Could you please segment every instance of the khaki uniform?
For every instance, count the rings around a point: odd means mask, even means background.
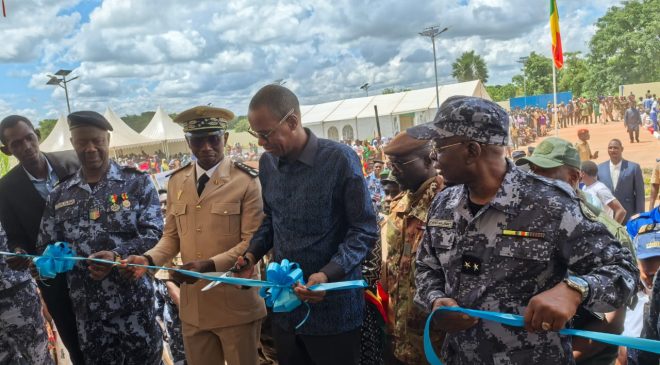
[[[389,295],[389,304],[387,310],[389,330],[393,338],[393,351],[396,358],[406,364],[426,364],[423,346],[423,330],[426,314],[413,301],[416,288],[414,280],[415,268],[415,257],[425,229],[428,208],[440,187],[436,177],[428,180],[414,193],[408,191],[398,196],[398,200],[392,201],[392,210],[383,228],[383,248],[387,250],[387,259],[384,263],[381,281]],[[438,336],[433,338],[436,348],[440,348],[442,339]]]
[[[584,141],[580,141],[575,143],[575,147],[577,150],[579,154],[581,162],[582,161],[588,161],[592,159],[592,154],[588,142]]]
[[[146,253],[152,257],[156,266],[170,262],[180,251],[183,262],[211,259],[215,264],[216,271],[226,271],[234,265],[238,256],[245,251],[250,239],[259,226],[263,218],[261,188],[258,180],[235,166],[226,156],[215,171],[200,196],[198,197],[194,164],[183,168],[171,176],[168,185],[168,204],[166,224],[163,236],[157,245]],[[189,364],[217,364],[225,361],[229,364],[257,364],[260,321],[266,314],[265,305],[256,288],[245,290],[232,285],[219,285],[206,292],[200,290],[209,283],[201,279],[194,284],[181,284],[180,310],[186,354]],[[259,278],[256,269],[254,279]]]

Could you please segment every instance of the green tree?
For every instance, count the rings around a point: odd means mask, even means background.
[[[490,85],[486,86],[486,89],[491,98],[495,101],[500,101],[507,100],[516,96],[517,94],[517,87],[512,83],[502,85]]]
[[[580,52],[566,52],[564,55],[564,64],[558,75],[558,92],[563,91],[572,91],[573,95],[578,96],[588,96],[592,97],[597,96],[586,92],[585,84],[589,74],[589,64],[585,58],[581,57]]]
[[[488,78],[488,72],[486,63],[480,55],[477,55],[473,50],[468,52],[464,52],[452,65],[452,76],[460,82],[476,80],[480,80],[484,83],[486,83]]]
[[[595,23],[596,31],[589,43],[590,52],[589,63],[589,73],[586,85],[592,95],[602,95],[616,93],[619,85],[634,83],[657,81],[660,77],[660,19],[658,15],[660,7],[660,0],[629,0],[622,3],[622,7],[615,6],[610,8],[605,15]]]
[[[49,135],[53,129],[57,122],[57,119],[45,119],[40,122],[39,123],[39,127],[38,127],[41,137],[41,141],[44,141]]]
[[[128,115],[121,118],[124,122],[137,132],[139,133],[143,131],[156,113],[153,111],[146,111],[148,112],[143,112],[139,115]]]
[[[382,94],[384,95],[387,94],[391,94],[395,93],[402,92],[410,91],[412,89],[408,88],[398,88],[390,87],[382,90]]]
[[[523,67],[524,79],[514,77],[514,83],[522,89],[524,81],[527,95],[533,95],[551,93],[553,92],[552,75],[552,60],[548,57],[543,56],[533,52],[531,52]]]
[[[237,132],[246,132],[250,126],[247,118],[245,117],[240,117],[235,125],[233,129]]]

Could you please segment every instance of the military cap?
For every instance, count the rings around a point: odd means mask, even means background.
[[[226,131],[228,122],[234,118],[234,113],[226,109],[207,106],[198,106],[182,112],[175,117],[174,122],[183,126],[183,130],[186,135],[193,135],[208,134],[220,131]]]
[[[660,256],[660,230],[656,230],[646,233],[637,235],[634,240],[636,248],[637,254],[637,259],[642,260],[658,256]]]
[[[586,128],[581,128],[580,130],[579,128],[577,132],[578,136],[585,133],[587,133],[590,131]]]
[[[505,110],[494,102],[482,98],[462,96],[452,96],[442,103],[433,121],[406,129],[408,134],[414,138],[427,140],[437,138],[444,138],[456,136],[466,137],[471,140],[486,144],[506,146],[509,142],[508,132],[509,126],[509,117]]]
[[[404,156],[414,152],[422,148],[427,145],[430,141],[423,139],[417,139],[412,137],[405,131],[398,134],[384,147],[383,151],[386,155],[391,156]]]
[[[523,157],[527,156],[526,152],[524,151],[517,150],[512,152],[512,159],[515,161]]]
[[[68,115],[68,121],[69,129],[72,130],[76,128],[87,126],[92,126],[104,130],[109,131],[113,131],[113,127],[104,116],[96,112],[92,111],[78,111]]]
[[[383,178],[381,173],[381,180],[380,178],[381,184],[386,183],[394,183],[398,184],[398,182],[396,178],[391,171],[387,174],[387,176]]]
[[[581,167],[581,161],[579,155],[579,153],[572,143],[557,137],[549,137],[538,145],[531,156],[522,158],[516,161],[516,165],[523,165],[531,163],[542,168],[553,168],[565,165],[580,169]]]

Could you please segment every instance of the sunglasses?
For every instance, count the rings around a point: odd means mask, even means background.
[[[271,134],[285,121],[293,114],[294,110],[293,107],[277,124],[276,126],[267,131],[263,132],[258,132],[254,131],[251,127],[247,129],[249,133],[253,136],[258,139],[260,138],[268,142],[268,139]]]
[[[207,142],[210,146],[215,147],[219,146],[221,143],[221,134],[213,134],[215,135],[198,136],[194,136],[186,137],[191,146],[197,148],[202,148]]]

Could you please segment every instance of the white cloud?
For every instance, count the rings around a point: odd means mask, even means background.
[[[0,48],[0,61],[19,63],[42,55],[30,81],[31,88],[45,88],[46,73],[66,65],[76,65],[75,74],[81,78],[69,85],[74,108],[89,108],[101,111],[109,104],[120,114],[153,110],[159,104],[171,112],[210,102],[232,108],[239,114],[244,114],[251,95],[264,84],[283,78],[304,104],[364,95],[358,87],[367,81],[373,86],[369,93],[388,87],[427,87],[434,83],[433,64],[430,40],[417,34],[426,27],[437,24],[450,28],[436,40],[440,83],[451,83],[451,63],[464,51],[474,50],[486,59],[490,72],[490,83],[506,83],[521,69],[516,60],[532,51],[549,55],[548,2],[520,0],[413,0],[409,1],[387,0],[373,1],[243,0],[183,2],[176,0],[104,0],[89,16],[89,21],[81,25],[79,14],[62,15],[77,1],[29,0],[17,10],[25,18],[24,34],[5,49]],[[564,2],[559,5],[565,51],[587,51],[586,42],[595,31],[591,24],[617,0],[597,0],[589,2]],[[62,89],[52,91],[51,101],[54,106],[62,105]],[[0,22],[0,35],[9,31]],[[60,109],[45,105],[43,111]],[[33,47],[36,38],[41,47]]]

